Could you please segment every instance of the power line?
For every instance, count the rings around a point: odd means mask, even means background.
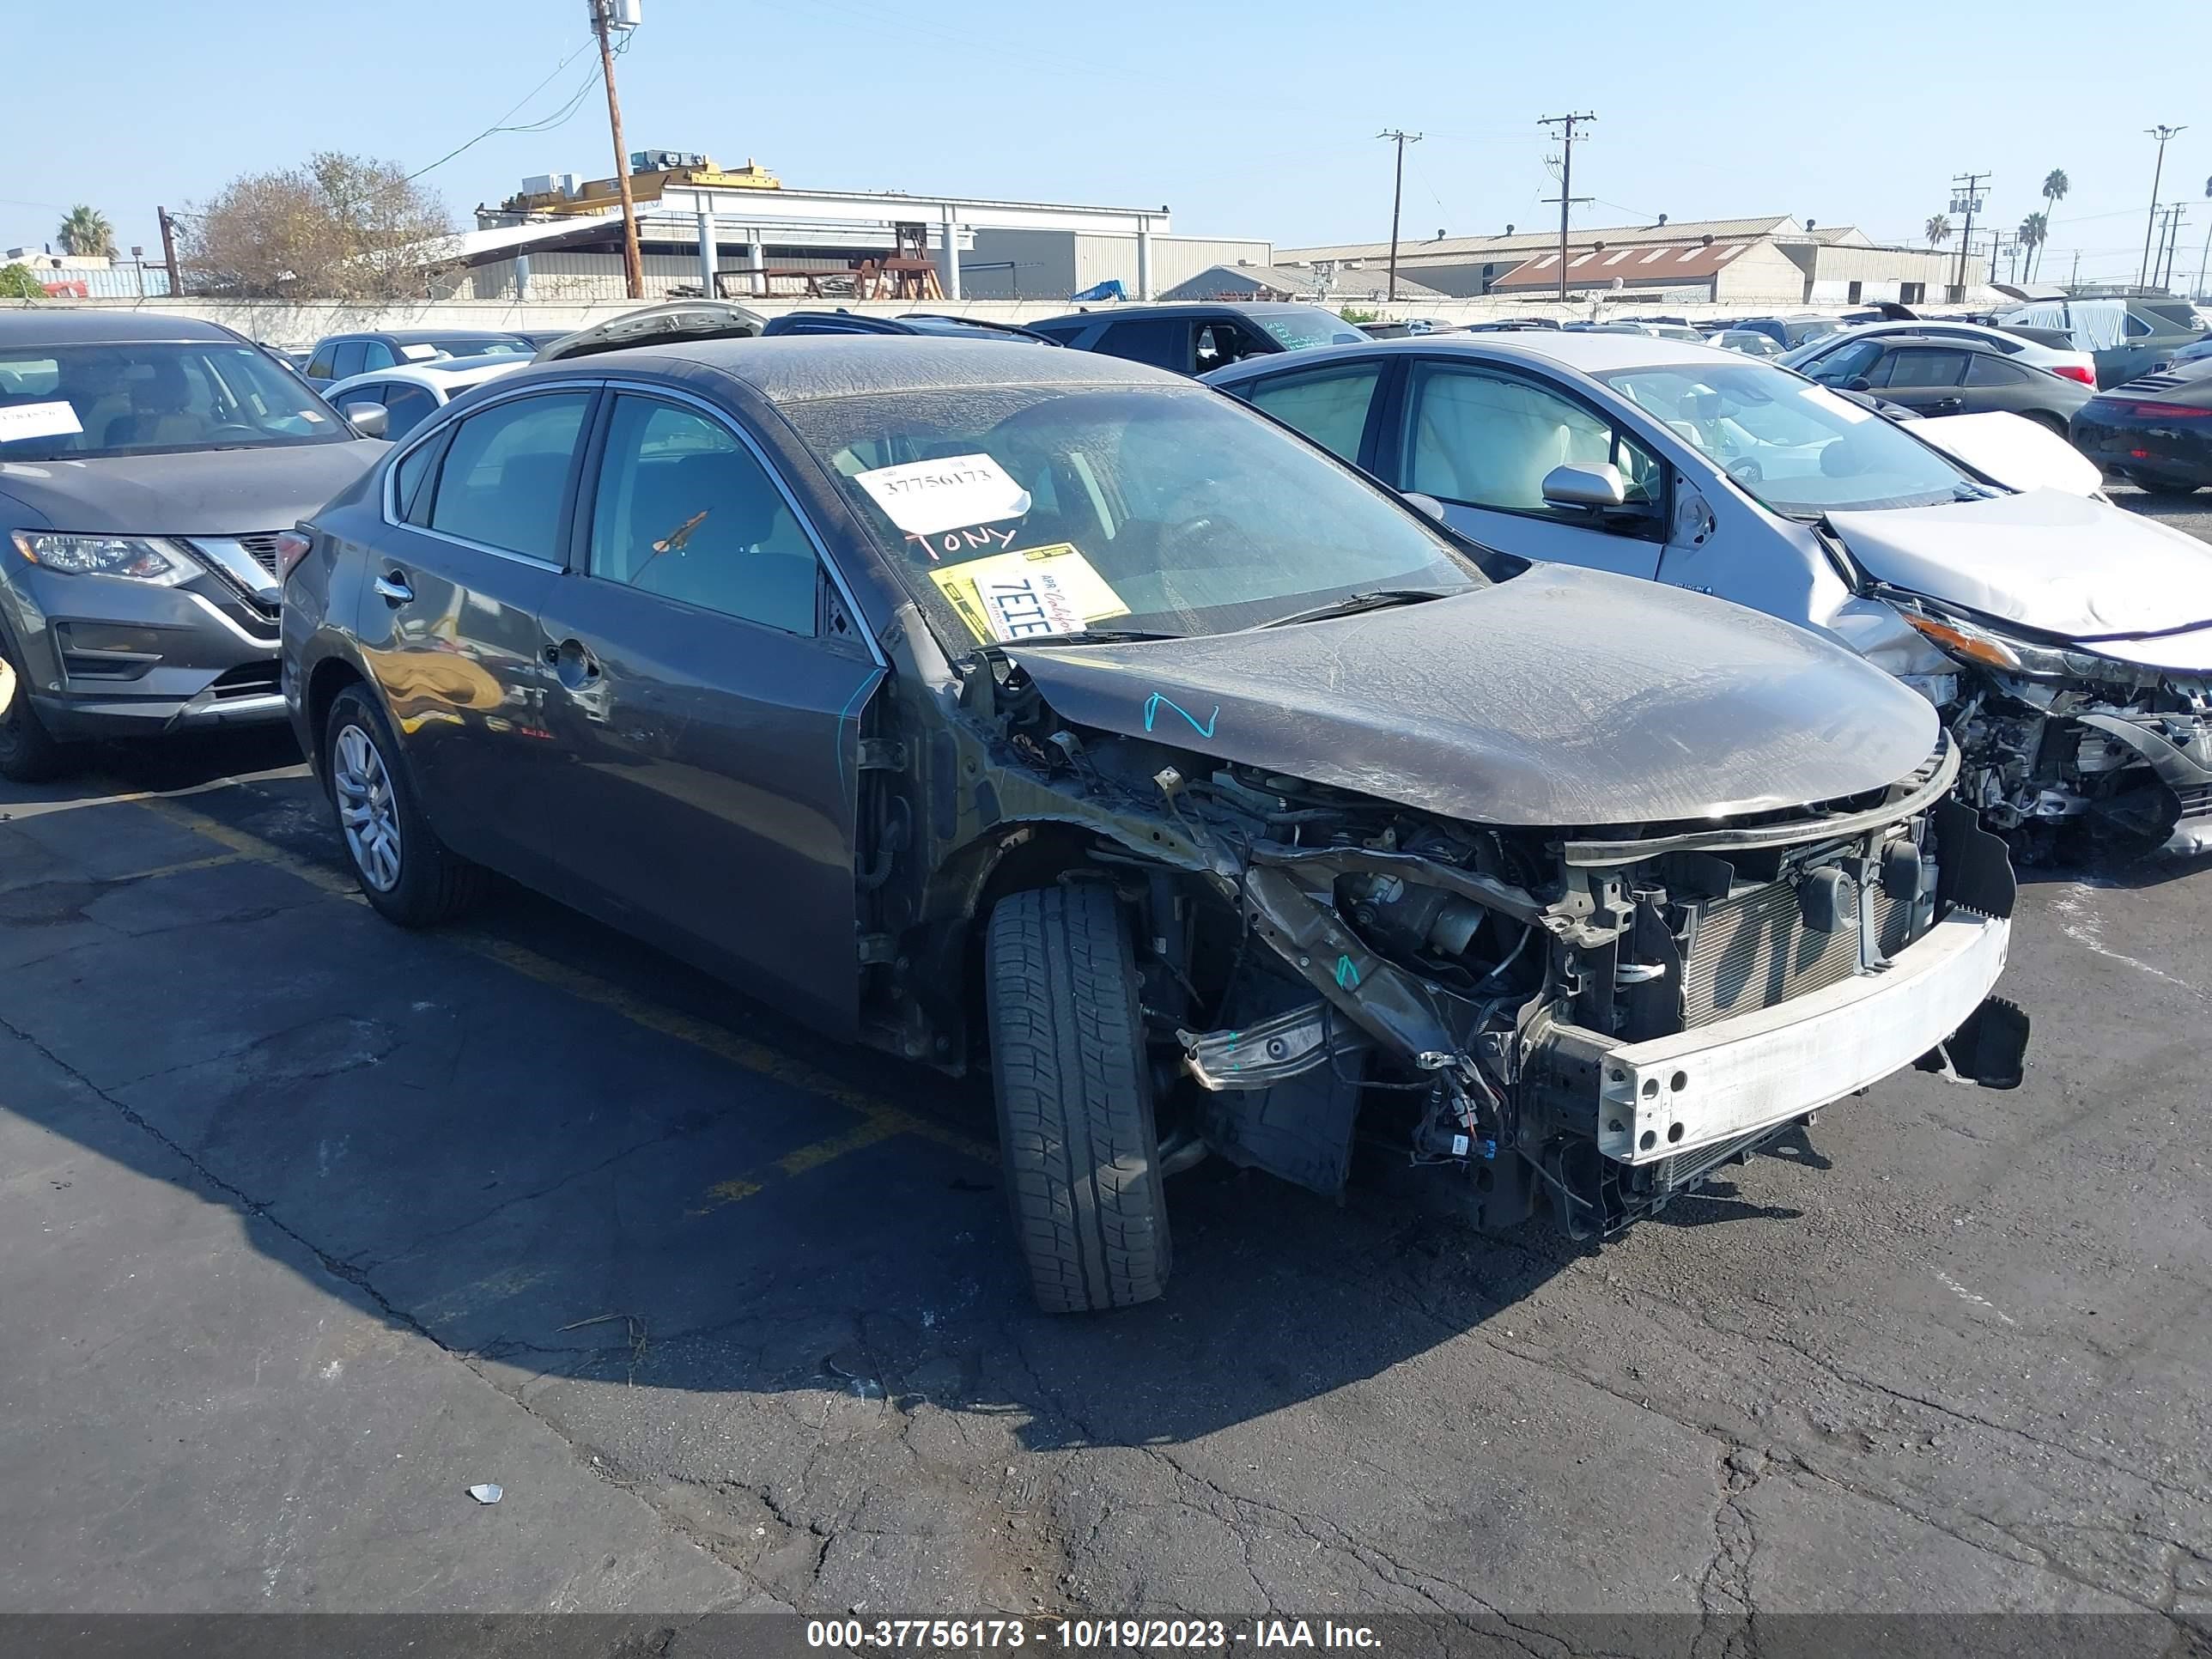
[[[1960,239],[1955,283],[1960,299],[1965,297],[1966,265],[1972,244],[1973,217],[1981,204],[1983,192],[1986,188],[1984,181],[1993,176],[1990,172],[1955,174],[1952,181],[1954,192],[1951,211],[1965,213],[1965,222]],[[1990,274],[1994,276],[1993,259]]]
[[[1576,198],[1571,192],[1571,161],[1577,123],[1593,123],[1596,118],[1591,112],[1573,112],[1559,117],[1540,118],[1537,125],[1562,129],[1562,162],[1560,178],[1561,194],[1556,200],[1560,207],[1559,290],[1558,298],[1562,304],[1567,301],[1568,283],[1567,278],[1570,214],[1572,205],[1578,201],[1589,202],[1589,198]]]
[[[1394,142],[1395,145],[1395,161],[1387,297],[1389,301],[1395,302],[1405,147],[1407,143],[1421,142],[1422,135],[1394,129],[1377,134],[1377,138]]]
[[[2147,223],[2137,287],[2144,287],[2150,267],[2150,252],[2152,234],[2159,212],[2158,198],[2162,178],[2163,153],[2168,141],[2187,128],[2161,124],[2153,128],[2145,130],[2146,135],[2154,137],[2158,144],[2149,219]]]
[[[492,125],[428,165],[406,176],[408,183],[445,164],[491,136],[504,132],[534,132],[551,130],[572,117],[589,88],[592,77],[588,77],[556,114],[537,122],[512,126],[502,125],[531,101],[550,82],[593,44],[590,37],[558,63],[556,67]]]

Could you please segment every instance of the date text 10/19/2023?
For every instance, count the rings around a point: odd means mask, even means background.
[[[1019,1618],[954,1619],[809,1620],[805,1629],[809,1648],[847,1650],[902,1650],[917,1653],[959,1653],[1036,1647],[1067,1650],[1218,1650],[1241,1645],[1255,1649],[1380,1649],[1381,1642],[1370,1626],[1327,1620],[1271,1619],[1231,1622],[1216,1620],[1024,1620]]]

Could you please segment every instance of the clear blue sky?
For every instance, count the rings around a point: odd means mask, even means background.
[[[1135,0],[1115,7],[864,0],[762,5],[741,0],[643,0],[645,20],[619,70],[630,146],[702,149],[727,164],[754,156],[794,185],[1172,207],[1177,231],[1267,237],[1281,246],[1388,234],[1390,125],[1427,132],[1407,153],[1406,234],[1533,228],[1555,212],[1537,117],[1573,108],[1601,118],[1575,166],[1581,224],[1787,212],[1907,240],[1946,203],[1954,171],[1993,170],[1996,222],[2016,226],[2052,167],[2070,173],[2045,269],[2133,277],[2150,192],[2154,122],[2189,125],[2168,150],[2164,198],[2190,201],[2182,264],[2191,275],[2212,208],[2212,83],[2202,72],[2203,10],[2162,1],[2128,7],[2123,30],[2077,3],[1919,4],[1893,23],[1862,8],[1758,5],[1313,3],[1203,8]],[[587,39],[586,0],[10,0],[6,28],[11,160],[0,166],[0,246],[49,240],[64,205],[88,201],[114,220],[121,243],[157,247],[153,207],[206,198],[237,173],[289,165],[328,147],[425,166],[491,124]],[[611,172],[603,101],[592,91],[555,131],[493,136],[428,174],[460,220],[532,172]],[[556,115],[592,68],[585,52],[522,105],[517,123]]]

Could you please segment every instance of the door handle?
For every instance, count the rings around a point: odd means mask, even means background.
[[[413,601],[415,595],[404,572],[395,568],[386,575],[379,575],[373,583],[374,592],[394,606]]]

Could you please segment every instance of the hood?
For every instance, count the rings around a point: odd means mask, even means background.
[[[2104,488],[2100,468],[2055,432],[2036,422],[2004,410],[1987,412],[1917,419],[1911,428],[1913,434],[1961,460],[1977,471],[2014,489],[2055,489],[2087,498]]]
[[[2114,636],[2169,632],[2212,621],[2212,548],[2160,523],[2077,495],[2047,488],[2002,497],[1928,507],[1828,514],[1828,522],[1861,566],[1882,581],[2051,635],[2086,641]]]
[[[1007,648],[1064,719],[1370,795],[1466,822],[1547,827],[1669,822],[1790,808],[1890,784],[1924,761],[1937,741],[1937,717],[1926,700],[1838,646],[1759,613],[1644,580],[1542,564],[1510,580],[1451,599],[1271,629],[1125,646]]]
[[[295,447],[123,456],[0,464],[0,512],[5,512],[7,497],[21,503],[55,530],[111,534],[236,536],[288,528],[356,482],[390,447],[380,441],[356,441]]]

